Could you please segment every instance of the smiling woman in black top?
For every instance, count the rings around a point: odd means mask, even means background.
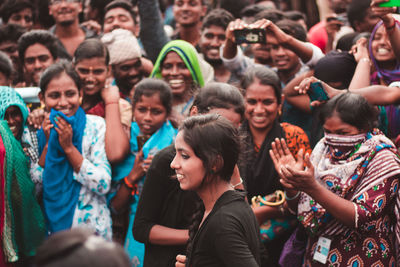
[[[179,130],[175,143],[176,154],[170,166],[175,170],[181,189],[194,191],[200,198],[203,205],[190,228],[187,252],[186,266],[259,266],[261,262],[260,257],[260,240],[258,224],[252,211],[245,200],[245,194],[234,190],[234,186],[230,183],[233,172],[239,156],[239,138],[237,129],[233,127],[231,123],[218,115],[204,115],[191,117],[185,120]],[[178,265],[186,261],[178,258]]]

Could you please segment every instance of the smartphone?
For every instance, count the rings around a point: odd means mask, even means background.
[[[325,101],[329,100],[329,98],[320,82],[314,82],[310,84],[310,87],[307,93],[309,95],[311,102],[314,101]]]
[[[333,16],[331,17],[327,17],[326,20],[327,22],[331,22],[334,21],[341,25],[345,23],[346,22],[344,18],[340,16]]]
[[[379,4],[380,7],[399,7],[400,5],[400,0],[389,0],[388,2],[384,2]]]
[[[135,139],[137,139],[138,149],[138,151],[140,151],[146,142],[149,138],[149,136],[145,135],[140,135]]]
[[[248,43],[261,43],[265,44],[266,42],[266,30],[264,29],[254,29],[244,28],[246,29],[239,30],[235,30],[234,33],[235,39],[237,44]]]

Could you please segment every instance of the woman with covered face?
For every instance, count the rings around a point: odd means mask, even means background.
[[[399,263],[396,258],[400,230],[398,189],[399,185],[400,162],[393,143],[377,129],[377,110],[361,96],[346,92],[331,99],[321,109],[321,120],[326,135],[317,144],[311,155],[306,154],[295,159],[290,153],[285,142],[280,140],[275,140],[270,153],[282,184],[288,197],[285,206],[286,210],[295,214],[308,233],[308,239],[303,266],[324,266],[328,264],[334,266],[395,266]],[[320,245],[321,250],[316,249]]]

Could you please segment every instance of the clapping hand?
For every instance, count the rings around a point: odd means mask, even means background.
[[[272,145],[272,150],[270,150],[270,154],[273,161],[276,169],[279,174],[281,183],[286,189],[291,190],[295,190],[302,191],[307,193],[316,188],[317,182],[314,177],[314,168],[310,160],[310,156],[307,152],[305,156],[302,150],[299,151],[296,161],[291,154],[286,144],[285,140],[281,139],[282,140],[276,139]]]
[[[303,169],[304,164],[303,159],[304,153],[303,149],[300,149],[297,155],[297,161],[294,157],[290,151],[286,143],[285,139],[280,139],[276,138],[275,141],[273,141],[271,145],[272,149],[269,152],[272,160],[274,164],[276,170],[281,178],[282,179],[286,178],[282,175],[282,171],[281,171],[283,166],[294,166],[295,169]]]

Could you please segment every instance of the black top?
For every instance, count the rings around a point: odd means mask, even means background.
[[[276,138],[285,138],[285,133],[278,120],[274,121],[271,129],[265,138],[260,148],[258,153],[255,151],[253,138],[248,121],[246,120],[241,125],[239,130],[243,139],[242,142],[243,146],[238,166],[242,178],[243,178],[245,187],[247,191],[247,197],[250,204],[251,200],[254,196],[262,195],[261,196],[269,195],[277,190],[282,190],[282,186],[279,181],[279,176],[275,169],[275,167],[269,153],[272,141]]]
[[[180,189],[179,182],[171,177],[175,174],[174,170],[169,167],[175,155],[175,150],[173,144],[160,151],[153,159],[152,163],[147,173],[140,199],[137,208],[133,229],[133,236],[137,241],[145,243],[145,249],[144,266],[149,266],[153,267],[162,266],[175,266],[176,258],[176,254],[186,254],[186,246],[168,246],[156,245],[149,243],[149,234],[152,227],[156,224],[177,229],[187,229],[191,222],[191,219],[195,210],[195,204],[198,198],[194,192],[184,191]]]
[[[212,210],[198,230],[193,240],[193,247],[186,265],[191,267],[202,266],[212,267],[213,266],[234,266],[249,267],[261,265],[260,252],[261,242],[259,234],[259,228],[255,217],[251,209],[245,200],[245,194],[232,190],[224,193],[216,202]]]

